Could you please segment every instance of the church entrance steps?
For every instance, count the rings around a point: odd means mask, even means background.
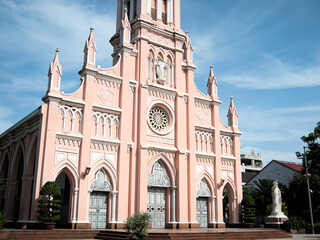
[[[150,229],[148,240],[205,240],[220,239],[227,240],[250,239],[250,240],[257,239],[289,239],[293,237],[280,229],[261,229],[259,228],[255,229],[233,228],[225,228],[223,229],[187,229],[183,230],[165,229]],[[0,232],[3,233],[7,233],[6,237],[2,238],[0,233],[0,240],[4,239],[15,240],[30,240],[59,239],[97,239],[120,240],[130,239],[124,230],[89,230],[81,229],[77,230],[67,229],[41,230],[29,230],[5,229]]]
[[[218,239],[229,240],[248,239],[252,240],[257,239],[289,239],[293,237],[285,232],[278,229],[249,229],[237,228],[239,229],[231,228],[233,229],[228,229],[191,229],[183,230],[161,229],[153,229],[149,230],[148,240],[203,240]],[[100,231],[95,238],[97,239],[120,240],[125,239],[129,239],[127,234],[122,230],[106,230],[104,231]]]
[[[94,239],[94,237],[98,235],[99,230],[94,229],[96,230],[81,229],[77,230],[69,229],[64,229],[42,230],[35,230],[37,229],[32,230],[26,229],[28,230],[10,229],[3,229],[5,230],[1,230],[1,232],[6,232],[7,234],[6,238],[1,238],[1,234],[0,236],[0,240],[4,239],[13,240],[34,240],[55,239]]]

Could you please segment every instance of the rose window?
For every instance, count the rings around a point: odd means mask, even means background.
[[[153,129],[160,131],[166,128],[168,124],[168,118],[167,114],[162,108],[158,107],[154,107],[150,110],[149,115],[149,121]]]

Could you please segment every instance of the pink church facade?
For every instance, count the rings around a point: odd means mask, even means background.
[[[80,87],[73,94],[64,94],[60,89],[62,70],[57,51],[48,71],[48,90],[43,98],[44,104],[12,127],[0,135],[0,162],[1,176],[6,179],[6,187],[1,193],[0,206],[7,214],[8,222],[18,224],[23,227],[37,223],[37,203],[41,187],[48,181],[56,181],[62,192],[62,210],[60,224],[78,228],[122,228],[127,218],[137,211],[148,212],[152,218],[152,228],[224,227],[223,192],[227,193],[229,206],[228,221],[231,225],[239,223],[240,204],[242,199],[242,188],[240,154],[240,135],[237,111],[231,98],[228,116],[228,127],[220,121],[219,109],[221,102],[218,97],[217,82],[211,66],[207,83],[208,95],[201,93],[194,84],[194,74],[196,67],[193,62],[193,49],[188,34],[180,29],[180,0],[118,0],[116,33],[109,41],[114,47],[112,68],[102,68],[94,63],[97,50],[92,29],[85,44],[83,66],[79,73],[81,77]]]

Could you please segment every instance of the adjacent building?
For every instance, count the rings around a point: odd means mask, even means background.
[[[302,164],[298,163],[275,160],[273,160],[268,164],[258,173],[248,181],[244,187],[245,188],[254,187],[252,188],[257,188],[254,182],[259,180],[260,179],[270,179],[275,181],[276,180],[287,187],[289,187],[290,182],[293,178],[295,174],[300,173],[302,168]]]
[[[195,66],[193,62],[193,48],[187,32],[180,29],[180,0],[117,0],[117,11],[116,32],[109,42],[113,45],[113,65],[110,69],[97,66],[95,61],[97,49],[92,28],[85,43],[83,67],[80,71],[81,81],[79,89],[69,95],[61,92],[62,68],[57,50],[49,68],[47,91],[42,99],[45,103],[0,135],[0,162],[1,176],[7,179],[6,189],[1,192],[1,207],[6,211],[8,223],[24,227],[37,223],[37,204],[41,187],[48,181],[57,181],[62,193],[62,214],[59,224],[79,228],[121,228],[128,217],[137,211],[146,211],[152,216],[152,228],[224,227],[223,193],[227,191],[229,202],[229,222],[238,224],[242,190],[240,150],[240,132],[238,128],[238,113],[231,97],[228,115],[228,126],[222,123],[219,112],[221,102],[218,96],[218,85],[211,66],[207,84],[208,94],[200,93],[194,82]]]

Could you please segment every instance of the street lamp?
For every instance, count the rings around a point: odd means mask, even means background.
[[[306,148],[308,147],[303,146],[304,152],[303,157],[300,152],[296,152],[296,154],[297,158],[305,160],[304,161],[304,162],[306,170],[307,184],[308,192],[309,206],[310,212],[311,224],[312,230],[312,234],[315,234],[314,229],[313,216],[312,205],[310,191],[309,176],[308,170],[309,166],[309,163],[310,165],[312,161],[308,161],[307,163],[306,156]],[[313,143],[308,142],[308,146]]]

